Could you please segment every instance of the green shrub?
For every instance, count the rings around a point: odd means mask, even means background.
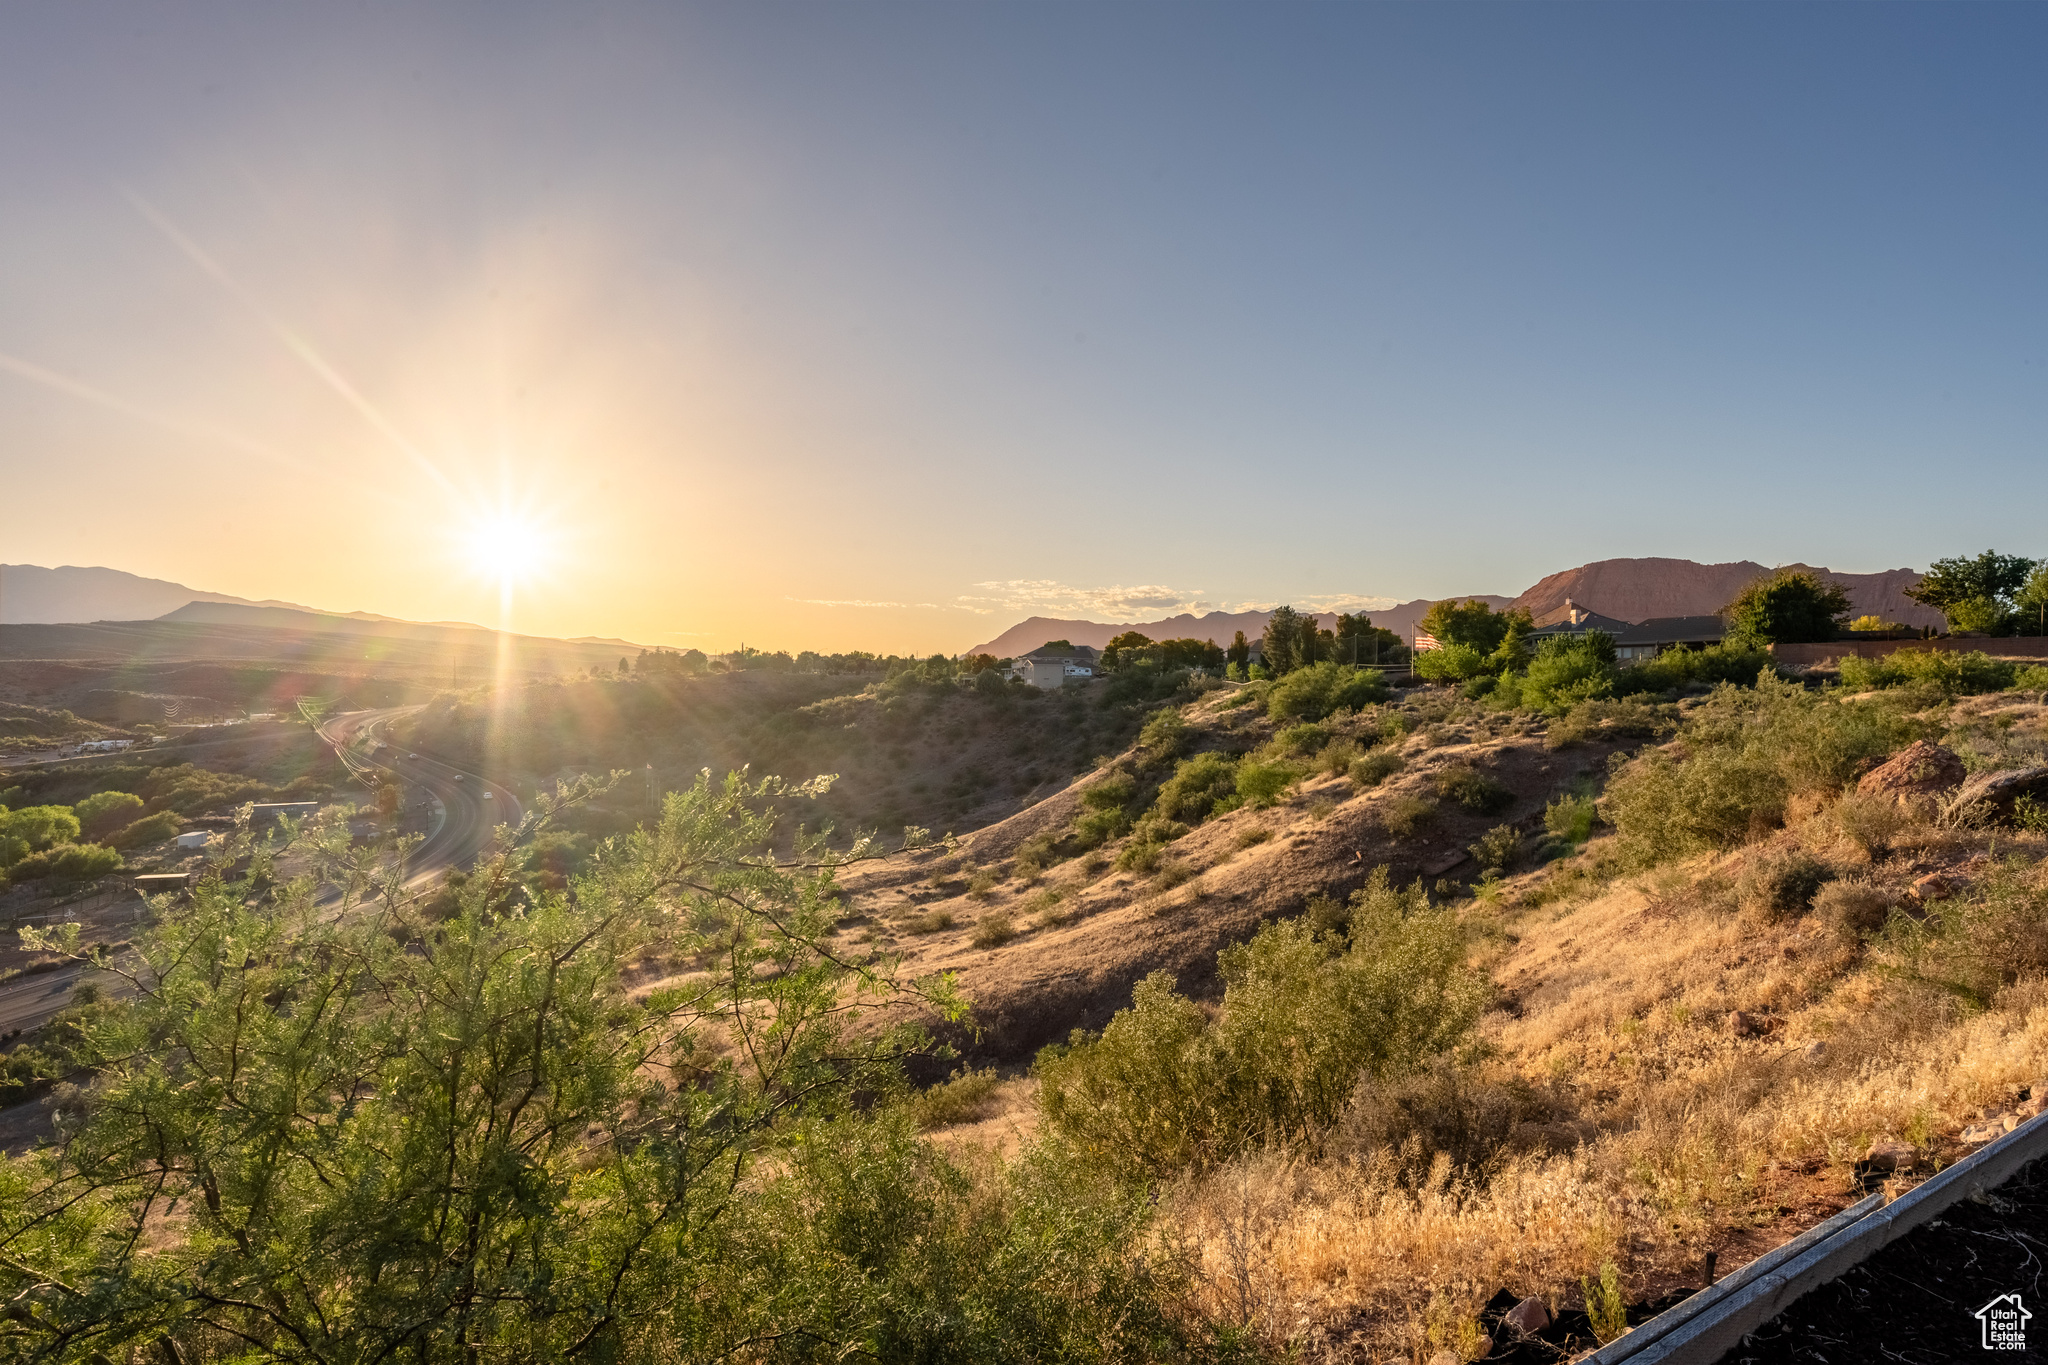
[[[2014,690],[2029,691],[2048,691],[2048,666],[2040,665],[2027,665],[2016,669],[2011,685]]]
[[[1766,649],[1735,644],[1717,644],[1703,649],[1674,649],[1620,669],[1615,686],[1617,694],[1670,691],[1694,684],[1714,685],[1725,682],[1740,685],[1753,684],[1759,673],[1772,669],[1771,657]]]
[[[1562,716],[1579,702],[1610,695],[1618,678],[1612,638],[1599,631],[1576,637],[1556,636],[1544,640],[1521,683],[1518,702],[1523,708]]]
[[[1389,694],[1385,680],[1378,671],[1324,662],[1296,669],[1274,684],[1267,700],[1268,715],[1274,720],[1319,720],[1339,710],[1354,710],[1385,700]]]
[[[1209,751],[1184,760],[1178,764],[1172,777],[1162,784],[1155,799],[1153,809],[1166,817],[1191,825],[1198,824],[1212,815],[1218,805],[1236,792],[1237,762],[1228,755]]]
[[[0,837],[11,836],[23,840],[31,851],[46,850],[57,844],[75,841],[81,834],[81,824],[71,809],[60,805],[40,805],[0,811]]]
[[[1130,808],[1137,795],[1137,783],[1128,772],[1114,771],[1081,793],[1080,800],[1084,809],[1074,822],[1073,833],[1076,842],[1084,851],[1121,836],[1130,830],[1135,816]]]
[[[1012,917],[1008,912],[999,910],[983,915],[977,920],[972,936],[972,945],[978,948],[991,949],[1005,944],[1016,938],[1019,932]]]
[[[1156,711],[1145,723],[1140,733],[1139,748],[1141,760],[1148,767],[1156,767],[1174,758],[1186,744],[1187,728],[1178,709]]]
[[[1772,852],[1752,861],[1738,883],[1738,897],[1744,908],[1760,914],[1768,920],[1775,921],[1798,916],[1810,908],[1818,891],[1837,875],[1828,866],[1802,850]]]
[[[1262,826],[1252,826],[1240,831],[1234,841],[1235,847],[1242,850],[1270,840],[1273,836],[1273,830]]]
[[[991,1115],[1001,1079],[993,1069],[958,1071],[950,1078],[915,1095],[911,1102],[911,1112],[919,1128],[929,1130],[980,1121]]]
[[[1892,709],[1876,703],[1845,703],[1766,676],[1750,691],[1723,684],[1691,714],[1679,732],[1679,747],[1642,754],[1609,784],[1604,814],[1620,833],[1627,860],[1637,866],[1712,848],[1733,846],[1781,824],[1789,797],[1798,793],[1838,791],[1872,760],[1884,758],[1914,736],[1915,727]]]
[[[1158,867],[1164,855],[1164,848],[1160,843],[1138,840],[1126,845],[1116,859],[1115,865],[1119,870],[1150,873]]]
[[[1888,852],[1893,841],[1910,821],[1907,813],[1895,797],[1884,793],[1859,793],[1852,788],[1845,791],[1829,812],[1835,825],[1847,839],[1873,858],[1882,857]]]
[[[1387,778],[1405,768],[1405,760],[1399,754],[1386,750],[1378,750],[1364,755],[1353,761],[1348,770],[1348,777],[1354,786],[1362,790],[1377,786]]]
[[[1964,653],[1926,649],[1901,649],[1878,658],[1847,657],[1837,661],[1842,686],[1849,691],[1877,690],[1929,683],[1949,696],[1981,694],[2008,690],[2015,686],[2018,669],[2011,662],[1992,658],[1979,651]]]
[[[107,845],[117,849],[143,847],[163,842],[175,837],[180,832],[181,823],[177,817],[167,812],[160,812],[127,824],[106,838]]]
[[[1461,683],[1489,675],[1495,667],[1489,655],[1470,645],[1450,643],[1439,648],[1418,653],[1414,658],[1413,669],[1417,675],[1432,683]]]
[[[970,878],[967,889],[968,896],[977,900],[985,900],[990,897],[996,884],[996,878],[993,872],[987,869],[978,869]]]
[[[1404,838],[1411,836],[1425,824],[1433,820],[1437,810],[1436,803],[1423,798],[1404,794],[1389,798],[1380,809],[1383,825],[1394,836]]]
[[[1131,832],[1136,842],[1170,843],[1190,833],[1190,826],[1169,818],[1155,810],[1148,813],[1135,824]]]
[[[1199,874],[1187,863],[1169,859],[1161,865],[1153,879],[1152,885],[1155,890],[1162,892],[1171,890],[1191,880]]]
[[[1026,885],[1035,884],[1043,875],[1046,867],[1056,859],[1054,837],[1049,833],[1042,832],[1027,839],[1019,845],[1014,856],[1013,871]]]
[[[1270,744],[1270,753],[1280,757],[1312,757],[1321,752],[1332,738],[1330,730],[1309,721],[1278,730]]]
[[[1491,776],[1469,766],[1460,764],[1446,767],[1437,773],[1435,781],[1439,794],[1474,812],[1488,814],[1496,813],[1511,804],[1514,798],[1512,790]]]
[[[943,909],[934,909],[912,920],[906,927],[910,933],[920,935],[937,932],[953,927],[955,919],[950,911]]]
[[[1546,831],[1563,843],[1574,845],[1582,844],[1588,840],[1598,819],[1596,802],[1589,795],[1563,794],[1550,801],[1546,806],[1543,819]]]
[[[1245,803],[1257,808],[1269,807],[1277,803],[1280,797],[1301,775],[1292,765],[1280,762],[1263,762],[1247,759],[1238,764],[1235,780],[1236,791]]]
[[[61,844],[22,858],[7,869],[9,880],[17,883],[48,877],[70,880],[88,880],[114,871],[122,865],[122,856],[117,850],[95,844]]]
[[[1867,882],[1841,880],[1822,885],[1811,901],[1814,916],[1844,939],[1854,941],[1868,939],[1882,928],[1890,916],[1893,901],[1883,890]]]
[[[1504,872],[1512,863],[1520,847],[1521,835],[1513,825],[1503,824],[1487,832],[1469,850],[1484,874]]]
[[[84,833],[96,837],[136,820],[144,805],[142,798],[126,792],[107,791],[90,795],[75,803],[72,809]]]
[[[1301,919],[1270,925],[1248,942],[1218,954],[1226,994],[1215,1018],[1175,991],[1171,975],[1158,972],[1138,984],[1131,1007],[1118,1013],[1098,1039],[1078,1033],[1070,1044],[1040,1053],[1041,1111],[1053,1133],[1131,1173],[1159,1175],[1224,1159],[1267,1141],[1317,1142],[1363,1077],[1384,1078],[1407,1073],[1465,1038],[1485,997],[1485,982],[1464,965],[1464,942],[1454,915],[1428,906],[1419,886],[1396,892],[1382,867],[1353,899],[1347,939],[1339,940]]]
[[[1669,733],[1676,724],[1656,708],[1637,698],[1617,699],[1602,698],[1577,702],[1561,717],[1552,722],[1546,735],[1546,747],[1555,749],[1593,740],[1607,741],[1654,736]]]

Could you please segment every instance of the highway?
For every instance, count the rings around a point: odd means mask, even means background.
[[[317,731],[353,773],[382,770],[433,796],[438,806],[427,837],[412,858],[407,888],[420,889],[451,867],[469,865],[490,842],[498,824],[518,825],[523,807],[511,789],[423,753],[416,756],[394,746],[372,751],[369,744],[386,743],[380,733],[394,720],[420,708],[413,706],[343,713],[325,721]],[[74,967],[24,977],[0,987],[0,1033],[38,1028],[67,1003],[85,969]],[[117,977],[105,983],[118,988]]]

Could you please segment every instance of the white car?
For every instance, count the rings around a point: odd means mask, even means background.
[[[494,793],[487,789],[482,792],[482,798],[488,800],[494,798]]]

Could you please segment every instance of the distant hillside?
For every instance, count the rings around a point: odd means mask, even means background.
[[[102,567],[62,566],[54,569],[31,565],[0,565],[0,624],[55,623],[83,623],[102,620],[139,620],[156,618],[194,601],[299,609],[296,604],[274,601],[258,603],[242,598],[192,589],[179,584]]]
[[[1703,565],[1689,560],[1657,558],[1602,560],[1546,577],[1515,600],[1515,606],[1529,610],[1538,624],[1547,624],[1561,617],[1566,599],[1593,612],[1632,622],[1661,617],[1714,614],[1727,605],[1748,583],[1773,571],[1769,567],[1749,561]],[[1850,574],[1804,565],[1788,565],[1839,582],[1849,594],[1853,615],[1874,614],[1913,626],[1944,627],[1942,614],[1903,596],[1922,576],[1915,570],[1902,568],[1873,574]]]
[[[1635,558],[1598,561],[1550,575],[1515,598],[1476,593],[1456,596],[1455,600],[1481,600],[1496,608],[1527,608],[1539,626],[1561,618],[1567,598],[1581,608],[1632,623],[1659,617],[1717,614],[1750,582],[1773,571],[1750,560],[1707,565],[1681,559]],[[1100,648],[1121,631],[1135,630],[1155,639],[1178,638],[1211,639],[1226,646],[1237,629],[1256,639],[1270,618],[1268,611],[1235,613],[1184,614],[1156,622],[1121,624],[1033,617],[967,652],[1013,657],[1057,638]],[[1915,627],[1945,628],[1942,614],[1903,596],[1923,575],[1907,567],[1870,574],[1843,573],[1804,565],[1786,566],[1813,572],[1842,584],[1849,596],[1853,615],[1874,614]],[[1373,623],[1411,641],[1418,621],[1438,599],[1418,599],[1369,614]],[[1334,614],[1324,613],[1317,618],[1325,628],[1334,624]]]

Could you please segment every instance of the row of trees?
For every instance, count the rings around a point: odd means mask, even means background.
[[[1321,629],[1314,615],[1296,612],[1290,605],[1282,605],[1273,612],[1263,633],[1260,648],[1263,666],[1268,674],[1277,678],[1302,667],[1326,662],[1352,665],[1403,662],[1409,651],[1394,632],[1373,626],[1367,615],[1337,614],[1334,629]],[[1231,662],[1244,665],[1249,663],[1249,645],[1241,631],[1228,652]]]
[[[2048,560],[2036,560],[1989,550],[1973,558],[1957,557],[1935,561],[1926,576],[1905,595],[1943,612],[1952,630],[1999,635],[2048,636]]]
[[[1140,632],[1128,631],[1113,638],[1103,651],[1100,661],[1103,670],[1110,672],[1137,666],[1150,666],[1162,669],[1188,668],[1223,669],[1226,664],[1226,651],[1212,640],[1182,638],[1155,642]]]

